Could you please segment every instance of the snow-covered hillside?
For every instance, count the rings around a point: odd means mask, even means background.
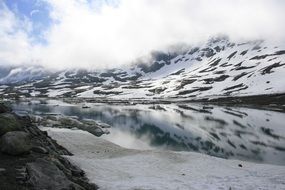
[[[14,93],[25,96],[68,97],[104,97],[117,99],[138,98],[154,99],[157,98],[199,98],[217,96],[248,96],[252,95],[285,93],[285,83],[281,82],[285,74],[285,46],[270,45],[263,41],[254,41],[243,43],[234,43],[223,37],[224,38],[213,38],[203,45],[191,48],[187,51],[169,54],[163,53],[157,53],[153,58],[152,63],[138,63],[133,66],[108,70],[93,71],[81,70],[68,70],[50,74],[44,74],[42,70],[21,70],[21,68],[11,70],[9,74],[4,78],[0,79],[0,83],[10,85],[10,87],[2,87],[2,94]]]
[[[6,76],[2,77],[0,80],[0,84],[7,84],[20,83],[24,83],[29,81],[36,80],[43,78],[46,74],[46,71],[41,67],[32,66],[30,67],[25,67],[11,68],[11,69]]]

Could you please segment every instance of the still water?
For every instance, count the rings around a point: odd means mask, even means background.
[[[127,148],[144,149],[156,149],[180,151],[193,151],[224,158],[237,159],[283,165],[285,165],[285,113],[256,109],[233,107],[224,107],[208,105],[194,104],[141,105],[115,105],[90,103],[86,104],[71,104],[53,100],[47,100],[44,104],[40,101],[18,102],[13,104],[14,110],[19,113],[26,113],[35,115],[50,114],[61,114],[67,116],[76,116],[80,119],[92,119],[106,123],[112,126],[109,134],[101,137]]]

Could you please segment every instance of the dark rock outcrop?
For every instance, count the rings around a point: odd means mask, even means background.
[[[44,159],[40,158],[39,160],[38,158],[35,162],[29,163],[27,165],[27,172],[29,177],[29,181],[28,181],[35,190],[40,190],[44,189],[49,190],[84,190],[84,188],[70,181],[58,167],[53,163]]]
[[[42,131],[34,124],[29,116],[19,116],[4,108],[8,112],[0,113],[0,184],[0,190],[48,190],[95,190],[99,188],[96,185],[89,182],[85,175],[84,171],[72,164],[65,158],[61,155],[73,155],[63,147],[57,144],[54,140],[50,138],[46,132]]]
[[[4,103],[0,103],[0,113],[12,112],[11,111],[11,109],[3,104]]]
[[[29,153],[30,147],[31,149],[29,134],[25,132],[19,131],[15,131],[11,132],[8,132],[4,135],[1,138],[1,144],[0,142],[1,148],[1,152],[11,155],[19,155]]]
[[[34,146],[30,149],[34,152],[44,154],[48,154],[48,150],[40,146]]]
[[[0,114],[0,136],[1,136],[8,132],[13,131],[20,131],[21,129],[21,125],[17,119],[16,116],[10,113],[4,113]]]

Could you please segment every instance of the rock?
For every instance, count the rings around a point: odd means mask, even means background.
[[[11,108],[10,108],[6,106],[2,103],[0,103],[0,113],[12,112],[10,111],[12,111]]]
[[[106,129],[105,131],[104,129],[104,134],[110,134],[110,131]]]
[[[85,172],[79,168],[80,169],[71,169],[71,172],[73,176],[80,177],[84,176]]]
[[[59,170],[57,166],[52,162],[41,158],[40,158],[35,161],[35,162],[27,164],[28,180],[29,184],[31,184],[35,190],[44,190],[42,189],[49,190],[84,190],[84,188],[70,181],[61,170]]]
[[[102,135],[106,133],[100,128],[95,126],[90,126],[84,125],[82,126],[78,126],[79,129],[86,131],[98,137],[100,137]]]
[[[0,168],[0,176],[3,175],[1,176],[5,175],[5,173],[6,169],[4,168]]]
[[[34,152],[44,154],[48,154],[48,150],[40,146],[34,146],[30,149]]]
[[[70,164],[71,168],[70,166],[71,170],[71,172],[73,176],[81,177],[79,176],[83,177],[85,174],[85,173],[82,169],[75,165]]]
[[[15,115],[14,115],[10,113],[4,113],[0,114],[0,136],[1,136],[8,132],[13,131],[17,131],[21,130],[21,125]]]
[[[99,127],[104,128],[111,128],[111,126],[109,124],[97,121],[98,122],[96,122]]]
[[[58,157],[58,160],[54,160],[54,162],[57,166],[59,168],[62,170],[69,170],[71,175],[78,177],[83,177],[85,173],[84,171],[77,166],[76,165],[72,165],[68,160],[62,157]]]
[[[66,117],[63,117],[59,119],[60,124],[65,127],[76,127],[81,125],[83,124],[79,121],[78,120]]]
[[[17,171],[19,172],[17,172],[15,177],[18,183],[24,183],[27,179],[27,175],[25,167],[23,171],[19,170]]]
[[[21,184],[25,183],[25,182],[27,179],[27,172],[26,167],[22,167],[14,169],[16,170],[16,172],[15,177],[17,182]]]
[[[11,155],[19,155],[24,154],[29,152],[30,148],[30,141],[29,134],[21,131],[14,131],[12,132],[8,132],[4,135],[1,138],[1,152]]]
[[[43,134],[47,137],[48,137],[48,132],[46,131],[42,131]]]
[[[28,127],[27,129],[30,134],[36,136],[40,135],[39,134],[39,131],[37,130],[33,127]]]
[[[91,128],[91,130],[89,130],[91,133],[98,137],[99,137],[104,134],[106,133],[102,130],[103,129],[96,127],[98,128],[93,127],[95,128]]]
[[[52,159],[53,163],[63,172],[67,175],[70,175],[68,176],[72,175],[70,168],[70,166],[66,166],[59,160],[61,159]]]

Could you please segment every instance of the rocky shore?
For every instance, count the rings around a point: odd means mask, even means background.
[[[207,104],[222,106],[245,107],[259,109],[277,111],[281,112],[285,112],[285,108],[284,104],[285,100],[285,93],[276,93],[272,94],[265,94],[246,96],[247,95],[241,96],[215,96],[207,97],[199,98],[201,97],[181,98],[176,97],[172,98],[160,98],[146,99],[142,98],[124,99],[100,98],[64,98],[60,100],[69,103],[97,103],[117,105],[134,105],[138,104],[142,105],[165,104],[173,104],[171,103],[182,104],[196,103],[208,105]],[[29,100],[28,98],[24,98],[24,100]],[[43,98],[44,100],[48,98]],[[53,99],[52,97],[48,99]]]
[[[99,188],[96,185],[89,182],[85,175],[84,171],[79,168],[68,161],[63,155],[73,155],[63,147],[57,144],[54,140],[50,138],[46,132],[42,131],[32,122],[30,117],[26,116],[19,116],[12,112],[12,110],[0,103],[0,190],[44,190],[94,190]]]

